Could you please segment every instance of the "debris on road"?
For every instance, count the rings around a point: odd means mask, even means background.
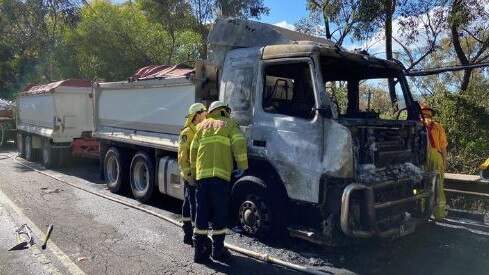
[[[33,245],[34,245],[34,240],[33,238],[31,229],[26,225],[28,224],[22,224],[20,227],[15,230],[17,237],[18,244],[8,249],[8,251],[23,250],[28,248]]]

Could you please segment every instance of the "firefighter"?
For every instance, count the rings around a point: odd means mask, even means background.
[[[190,166],[190,146],[196,132],[196,126],[205,119],[207,114],[206,107],[201,103],[194,103],[189,108],[188,114],[183,128],[180,133],[178,151],[178,163],[184,183],[184,200],[182,208],[182,216],[184,236],[183,242],[186,244],[193,245],[192,235],[193,237],[193,228],[195,221],[196,202],[195,197],[195,189],[196,187],[195,174],[192,174]]]
[[[445,131],[441,124],[433,120],[433,117],[436,113],[436,111],[423,103],[421,104],[422,118],[423,123],[427,130],[428,138],[428,143],[427,162],[424,169],[428,172],[438,171],[438,177],[435,208],[433,214],[435,220],[443,220],[446,216],[446,198],[444,192],[444,176],[447,157],[447,153],[446,149],[448,144]]]
[[[201,262],[207,260],[212,253],[213,260],[222,260],[231,254],[224,246],[224,242],[227,225],[228,212],[230,196],[230,184],[232,173],[235,178],[241,177],[248,166],[247,150],[245,137],[241,132],[236,121],[230,118],[230,108],[221,101],[214,101],[209,108],[209,116],[200,125],[191,146],[191,158],[192,174],[196,174],[197,185],[196,198],[197,202],[196,225],[194,229],[194,241],[195,247],[194,262]],[[212,245],[208,238],[209,222],[212,222]],[[236,162],[238,169],[233,171],[233,160]]]

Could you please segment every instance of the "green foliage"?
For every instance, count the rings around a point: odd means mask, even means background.
[[[433,96],[427,98],[429,104],[439,112],[435,118],[444,126],[449,142],[447,171],[459,173],[477,174],[479,165],[488,157],[489,151],[489,143],[487,139],[489,135],[489,100],[482,97],[484,93],[488,97],[487,93],[488,83],[486,82],[479,85],[474,85],[464,94],[451,93],[442,88],[436,91]]]
[[[171,38],[163,25],[157,22],[151,22],[139,8],[133,4],[115,5],[105,0],[97,0],[82,9],[80,22],[73,31],[65,33],[57,54],[61,76],[64,78],[73,76],[90,79],[120,80],[129,77],[135,70],[144,66],[155,64],[173,64],[192,59],[198,54],[197,45],[200,39],[196,34],[189,31],[180,33],[174,31],[175,39]]]

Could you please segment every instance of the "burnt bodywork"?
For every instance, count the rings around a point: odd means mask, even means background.
[[[216,67],[215,79],[220,79],[218,85],[219,93],[198,88],[197,99],[204,100],[218,94],[220,99],[228,103],[247,137],[249,158],[253,160],[250,173],[263,177],[275,197],[283,195],[298,209],[290,220],[321,231],[324,236],[334,238],[334,229],[339,227],[343,234],[355,237],[389,237],[403,235],[412,231],[416,223],[427,220],[433,201],[434,176],[425,174],[420,170],[426,159],[426,134],[419,119],[419,107],[412,97],[401,67],[398,63],[375,58],[361,53],[349,52],[325,40],[298,41],[293,39],[308,39],[303,36],[296,38],[288,31],[250,21],[228,20],[217,25],[209,35],[209,63]],[[387,89],[387,83],[394,85],[394,89]]]

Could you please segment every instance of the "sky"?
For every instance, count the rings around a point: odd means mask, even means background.
[[[284,27],[292,28],[294,24],[300,19],[309,15],[306,9],[306,5],[305,0],[264,0],[264,5],[270,8],[270,12],[268,16],[262,16],[259,21]]]

